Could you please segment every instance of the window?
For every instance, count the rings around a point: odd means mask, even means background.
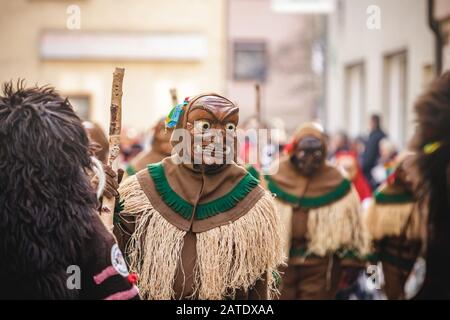
[[[366,108],[365,99],[365,79],[364,62],[347,66],[345,72],[345,94],[344,115],[345,119],[344,124],[347,129],[350,136],[355,137],[361,135],[365,129]]]
[[[235,80],[242,80],[265,81],[267,69],[266,68],[266,46],[264,42],[236,42],[234,45],[234,67],[233,74]]]
[[[384,104],[385,108],[383,114],[385,118],[384,122],[387,126],[387,130],[390,138],[396,145],[396,146],[401,148],[406,144],[407,106],[407,55],[405,50],[401,52],[385,56],[384,61]]]
[[[90,97],[89,95],[68,95],[67,97],[74,109],[77,114],[83,121],[90,120],[90,112],[91,108]]]

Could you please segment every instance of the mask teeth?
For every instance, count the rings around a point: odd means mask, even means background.
[[[205,148],[205,151],[209,152],[211,154],[213,150],[214,152],[214,156],[207,156],[206,158],[212,161],[207,161],[211,163],[206,163],[209,164],[222,164],[224,160],[225,159],[223,159],[227,152],[222,149],[213,148],[215,147],[213,146],[207,146],[209,147]]]

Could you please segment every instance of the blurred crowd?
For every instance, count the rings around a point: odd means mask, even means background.
[[[242,122],[241,131],[236,131],[237,121],[224,123],[222,129],[242,143],[228,151],[238,163],[212,164],[203,160],[201,174],[213,180],[220,176],[215,169],[234,169],[254,187],[258,187],[268,204],[255,217],[269,212],[274,217],[279,213],[286,224],[288,241],[281,241],[281,236],[265,243],[277,246],[277,254],[282,257],[281,243],[288,243],[288,270],[277,275],[282,277],[281,292],[291,299],[359,299],[450,298],[449,257],[449,166],[450,72],[440,77],[416,102],[417,129],[410,141],[411,151],[397,149],[383,129],[381,115],[370,116],[370,130],[367,136],[349,137],[344,131],[329,136],[318,122],[299,124],[299,129],[290,136],[280,118],[265,122],[257,115]],[[120,166],[123,170],[114,171],[109,163],[109,139],[99,124],[80,121],[69,102],[50,88],[26,88],[20,81],[16,87],[11,83],[4,84],[4,96],[0,98],[0,140],[2,144],[0,151],[0,198],[4,204],[0,213],[1,241],[0,260],[9,262],[0,264],[0,279],[6,286],[0,290],[0,297],[44,296],[58,298],[107,298],[124,299],[139,298],[136,275],[128,273],[127,266],[120,250],[126,246],[108,232],[112,230],[101,218],[106,217],[116,232],[123,232],[130,222],[121,218],[124,202],[128,209],[146,205],[144,192],[138,181],[144,174],[156,184],[164,181],[152,171],[168,161],[172,151],[171,133],[177,126],[167,126],[174,117],[174,113],[152,125],[147,132],[138,132],[132,128],[122,128],[120,144]],[[76,262],[88,269],[87,289],[79,295],[66,286],[65,267]],[[203,112],[211,100],[229,104],[238,111],[231,101],[219,95],[205,95],[205,105],[194,105]],[[35,272],[28,272],[29,265],[40,267],[41,277],[27,279],[22,276],[34,277]],[[201,132],[209,134],[210,124],[200,116]],[[116,286],[103,285],[102,277],[116,277]],[[194,182],[186,182],[190,175],[176,181],[190,190]],[[230,197],[238,199],[246,189],[234,188]],[[102,196],[112,200],[116,207],[110,209],[103,204]],[[185,103],[175,106],[173,111],[194,104],[185,99]],[[173,196],[175,192],[164,193],[158,184],[157,194]],[[144,196],[122,202],[122,197],[133,197],[138,193]],[[231,207],[218,208],[218,213],[225,215]],[[250,225],[247,230],[260,231],[260,225]],[[280,171],[271,171],[274,164],[278,164]],[[253,252],[253,245],[248,245],[245,252]],[[208,114],[221,111],[212,107]],[[123,173],[129,177],[121,184]],[[195,127],[187,119],[184,125]],[[183,164],[173,164],[178,171]],[[162,250],[148,250],[150,255]],[[368,266],[376,268],[368,274]],[[55,280],[48,278],[48,274],[55,275]],[[260,247],[262,254],[270,251]],[[306,259],[315,263],[309,266]],[[183,201],[174,196],[173,201]],[[276,226],[274,233],[282,230]]]
[[[384,186],[393,184],[395,174],[398,174],[398,168],[405,158],[406,150],[399,150],[389,138],[388,134],[383,129],[381,115],[373,114],[369,120],[369,132],[352,138],[343,130],[331,135],[324,133],[327,140],[327,161],[341,170],[351,181],[359,196],[363,212],[368,212],[374,201],[377,190]],[[244,121],[240,126],[242,136],[240,140],[238,155],[238,162],[242,165],[246,165],[250,173],[253,168],[259,171],[270,175],[269,168],[284,154],[288,154],[294,146],[282,120],[277,117],[270,122],[261,121],[258,116],[252,116]],[[156,162],[171,154],[171,146],[161,147],[169,142],[171,133],[164,126],[164,118],[144,132],[138,132],[132,128],[126,128],[122,131],[121,144],[121,167],[126,170],[126,174],[131,175],[145,167],[147,163]],[[403,287],[407,281],[407,276],[403,275],[395,289],[388,289],[387,294],[377,288],[368,288],[367,283],[370,275],[363,269],[359,267],[346,267],[343,273],[336,296],[337,299],[396,299],[404,296]],[[103,151],[108,149],[108,139],[98,124],[86,122],[84,124],[93,142],[94,152],[96,143],[102,145],[97,157],[106,163],[106,158]],[[416,275],[425,273],[420,264],[413,273],[412,279],[408,282],[409,292],[417,292],[420,285]],[[381,274],[382,282],[386,276],[390,282],[394,282],[389,274],[389,270],[385,270],[388,274],[384,276],[383,271],[378,270]],[[265,135],[257,134],[260,129],[265,129]],[[411,271],[411,265],[406,275]],[[413,258],[418,256],[417,251]]]
[[[389,139],[389,135],[382,129],[382,116],[374,113],[369,120],[369,130],[367,134],[362,133],[355,137],[350,137],[345,130],[339,131],[333,134],[327,134],[328,142],[328,151],[327,160],[345,170],[355,184],[362,201],[371,197],[373,192],[384,182],[393,171],[395,164],[395,159],[402,151]],[[239,145],[239,161],[244,164],[251,164],[265,171],[284,152],[290,148],[289,135],[281,118],[275,118],[270,122],[261,121],[258,116],[252,116],[245,120],[239,127],[243,136]],[[134,158],[143,151],[149,152],[152,148],[155,136],[163,136],[167,134],[162,126],[164,119],[159,120],[160,127],[156,124],[145,131],[138,131],[133,128],[123,128],[121,136],[121,155],[120,160],[122,168],[127,168]],[[108,140],[105,133],[98,124],[87,121],[83,124],[96,142],[102,146],[103,154],[108,148]],[[259,128],[266,130],[263,135],[258,135]],[[105,156],[100,153],[100,158],[106,160]],[[170,133],[166,138],[170,139]]]

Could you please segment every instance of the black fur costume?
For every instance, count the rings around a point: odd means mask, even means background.
[[[435,81],[424,95],[420,97],[415,106],[418,124],[413,144],[418,154],[417,163],[420,173],[419,196],[428,214],[426,259],[427,263],[427,268],[425,284],[417,298],[424,299],[450,299],[450,181],[450,72],[447,72]]]
[[[104,228],[96,211],[98,205],[95,193],[89,183],[86,172],[91,166],[87,136],[81,123],[70,104],[49,87],[26,89],[21,81],[16,88],[10,83],[5,84],[0,99],[0,299],[112,299],[137,297],[137,289],[127,278],[126,272],[122,269],[118,272],[120,253],[116,247],[114,238]],[[75,274],[69,266],[77,266],[81,272],[80,288],[71,286],[70,277]],[[114,252],[116,260],[111,259]]]

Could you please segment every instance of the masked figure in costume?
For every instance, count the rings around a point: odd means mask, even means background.
[[[285,245],[285,251],[289,253],[288,267],[283,277],[281,299],[334,299],[340,278],[342,266],[355,261],[359,264],[358,257],[364,255],[367,250],[368,243],[360,214],[360,207],[358,195],[349,181],[335,168],[325,162],[326,152],[326,146],[325,137],[322,129],[317,123],[307,123],[296,132],[292,146],[288,154],[280,159],[277,173],[266,177],[267,188],[276,195],[276,205],[284,225]]]
[[[67,100],[63,98],[50,87],[25,88],[21,82],[16,88],[10,83],[6,83],[0,98],[0,204],[0,299],[139,299],[134,279],[129,273],[121,252],[113,237],[102,224],[97,211],[98,203],[94,190],[90,185],[87,173],[93,170],[93,158],[89,153],[89,140],[80,120]]]
[[[91,185],[97,191],[97,195],[99,198],[102,196],[110,198],[119,196],[117,190],[119,185],[118,183],[123,175],[123,170],[120,168],[117,175],[108,164],[109,146],[108,138],[99,124],[88,121],[84,121],[83,126],[87,134],[89,141],[89,151],[91,155],[91,159],[93,162],[93,166],[92,170],[87,170]]]
[[[175,127],[172,139],[176,149],[180,145],[186,146],[158,163],[150,165],[124,181],[120,186],[121,208],[116,233],[129,258],[131,269],[139,274],[138,286],[143,297],[149,299],[246,299],[267,299],[275,292],[276,268],[283,263],[279,218],[276,213],[272,196],[258,185],[258,181],[234,162],[235,148],[229,141],[234,141],[240,109],[227,99],[217,94],[204,94],[185,101],[172,110],[166,122],[168,127]],[[196,137],[208,137],[213,131],[221,133],[226,142],[209,154],[204,152],[212,145],[201,140],[199,144],[192,143]],[[222,164],[212,161],[212,155],[216,159],[232,159]],[[179,145],[175,145],[179,140],[177,136],[183,140]]]
[[[158,162],[167,157],[171,155],[172,146],[170,142],[171,130],[166,129],[164,119],[160,119],[153,129],[153,138],[151,148],[152,149],[143,151],[134,158],[132,160],[127,166],[126,171],[127,176],[130,176],[143,169],[149,164]]]
[[[416,163],[419,172],[418,187],[416,193],[421,204],[421,211],[426,217],[426,273],[424,285],[415,299],[450,299],[450,198],[450,72],[447,71],[432,83],[428,89],[415,103],[415,111],[417,122],[416,132],[413,141],[413,147],[417,154]]]
[[[91,151],[98,160],[105,164],[106,164],[108,160],[109,148],[109,143],[108,139],[103,130],[99,124],[88,121],[84,121],[83,126],[85,129],[89,139],[90,147]]]
[[[373,260],[382,262],[385,284],[384,290],[388,299],[399,299],[404,297],[404,287],[408,276],[419,254],[421,248],[420,219],[420,215],[418,205],[413,195],[413,186],[407,176],[408,166],[412,164],[413,157],[411,154],[407,156],[400,156],[397,161],[398,165],[385,183],[376,191],[374,201],[369,207],[366,214],[366,224],[372,238],[374,251]]]

